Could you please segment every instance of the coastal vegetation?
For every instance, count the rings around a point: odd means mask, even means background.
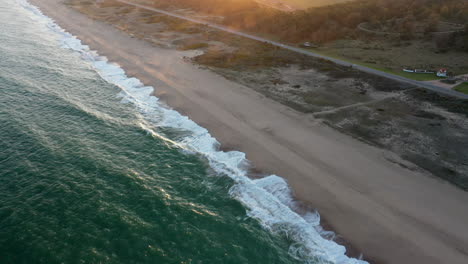
[[[359,25],[365,23],[370,28],[378,31],[398,33],[397,38],[403,40],[421,38],[432,39],[442,50],[455,49],[468,51],[468,31],[462,27],[461,29],[456,25],[463,25],[468,23],[468,2],[463,0],[358,0],[292,12],[284,12],[270,8],[264,8],[252,0],[174,0],[170,1],[152,0],[137,0],[140,2],[160,8],[180,7],[187,8],[210,15],[224,16],[223,24],[238,29],[276,36],[279,40],[291,43],[300,43],[306,41],[322,44],[340,39],[350,38],[355,39],[360,37]],[[450,34],[430,34],[439,31],[460,31]]]
[[[468,82],[463,82],[465,83],[462,83],[455,87],[454,90],[467,94],[468,94]]]
[[[434,75],[407,74],[402,72],[402,68],[424,69],[435,71],[441,68],[447,68],[455,75],[466,73],[468,69],[468,61],[466,57],[468,53],[468,1],[460,0],[397,0],[393,1],[381,0],[332,1],[329,5],[292,12],[285,12],[263,6],[252,0],[205,0],[201,1],[189,0],[132,0],[149,6],[190,14],[187,10],[203,15],[203,19],[224,25],[239,30],[259,35],[271,39],[298,46],[305,42],[313,43],[315,52],[416,80],[434,80],[438,78]]]

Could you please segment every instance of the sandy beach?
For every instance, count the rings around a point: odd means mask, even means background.
[[[266,174],[276,174],[287,179],[297,199],[318,210],[332,230],[344,238],[371,263],[468,263],[468,193],[429,174],[409,170],[389,161],[388,157],[399,159],[394,154],[365,144],[321,124],[309,115],[297,112],[266,97],[249,88],[233,82],[184,60],[191,53],[155,47],[145,41],[134,38],[110,25],[93,20],[71,9],[58,0],[30,0],[61,26],[111,61],[119,64],[129,74],[156,88],[155,95],[170,106],[209,130],[211,134],[220,141],[222,148],[238,150],[246,153],[254,168]]]

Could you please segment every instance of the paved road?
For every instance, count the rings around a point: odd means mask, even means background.
[[[215,24],[200,20],[195,19],[159,9],[138,4],[123,0],[116,0],[116,1],[144,9],[163,14],[195,23],[200,24],[237,35],[247,38],[276,46],[312,57],[328,60],[342,66],[353,67],[353,68],[361,71],[379,76],[397,81],[413,85],[442,94],[468,100],[468,94],[464,94],[456,91],[440,87],[436,85],[429,83],[413,80],[367,67],[355,64],[342,60],[326,56],[292,46],[287,45],[282,43],[270,40],[253,35],[245,33]]]

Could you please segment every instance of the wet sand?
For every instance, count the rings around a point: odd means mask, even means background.
[[[333,230],[346,239],[369,260],[374,263],[468,263],[468,193],[430,175],[408,170],[388,161],[387,156],[397,159],[394,154],[370,146],[342,134],[317,122],[310,115],[299,113],[264,96],[247,87],[227,80],[207,70],[201,69],[183,60],[184,52],[155,47],[144,41],[133,38],[109,25],[92,20],[62,4],[60,0],[31,0],[47,15],[55,19],[59,25],[79,38],[93,49],[117,63],[131,75],[156,88],[155,94],[174,109],[188,116],[200,125],[207,128],[221,143],[223,148],[239,150],[246,153],[256,170],[279,175],[287,179],[294,192],[296,198],[317,209]]]

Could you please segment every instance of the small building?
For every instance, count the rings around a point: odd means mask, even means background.
[[[437,75],[439,77],[447,77],[447,69],[443,68],[442,68],[438,70]]]
[[[424,69],[415,69],[414,72],[417,73],[432,74],[436,73],[435,72],[430,70]]]
[[[406,68],[402,70],[405,72],[410,73],[427,74],[434,74],[435,72],[431,70],[423,69],[410,69]]]

